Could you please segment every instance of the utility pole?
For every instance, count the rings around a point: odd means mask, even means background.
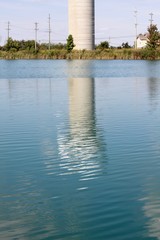
[[[137,28],[138,28],[137,15],[138,11],[136,10],[134,11],[135,15],[134,14],[135,18],[135,49],[137,49]]]
[[[153,20],[153,13],[148,14],[151,16],[150,21],[149,19],[150,23],[150,26],[152,26]]]
[[[51,43],[51,18],[49,13],[49,32],[48,30],[49,34],[49,44],[48,47],[50,51]]]
[[[109,47],[110,48],[111,37],[109,35],[109,41],[108,39]]]
[[[9,39],[10,35],[10,29],[11,31],[10,26],[10,22],[8,20],[7,26],[7,30],[6,28],[7,32],[7,39]]]
[[[38,28],[38,23],[36,21],[35,26],[35,52],[37,49],[37,33],[39,29]]]

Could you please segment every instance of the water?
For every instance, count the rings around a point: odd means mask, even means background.
[[[31,239],[98,240],[133,240],[151,240],[160,239],[160,123],[160,61],[54,61],[50,60],[8,61],[0,60],[0,67],[0,202],[0,239],[11,240]]]

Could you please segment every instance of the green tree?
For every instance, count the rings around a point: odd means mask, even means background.
[[[73,37],[72,35],[69,35],[67,39],[67,41],[66,48],[68,53],[72,53],[71,52],[75,46],[74,42]]]
[[[100,43],[97,47],[99,49],[104,49],[102,50],[107,49],[109,48],[109,42],[108,41],[104,41]]]
[[[160,36],[157,26],[158,25],[154,25],[152,24],[148,27],[147,31],[148,29],[148,39],[146,49],[144,49],[144,53],[143,54],[147,57],[145,58],[150,59],[152,60],[156,59],[158,53],[157,52],[157,48],[159,44]]]
[[[4,44],[4,49],[7,51],[9,51],[14,48],[15,48],[15,44],[13,39],[10,37],[9,37],[5,45]]]
[[[35,52],[35,41],[33,40],[29,40],[25,41],[25,50],[26,50],[33,53]],[[37,50],[39,50],[39,45],[37,42]]]
[[[147,31],[148,29],[148,37],[147,48],[154,50],[156,50],[156,49],[158,46],[158,40],[160,39],[160,35],[158,30],[157,25],[152,25],[152,24],[148,27]]]
[[[128,42],[124,43],[122,43],[122,48],[127,48],[127,49],[132,47],[128,44]]]

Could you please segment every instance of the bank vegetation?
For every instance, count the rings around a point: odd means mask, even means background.
[[[17,51],[13,50],[7,51],[0,50],[0,59],[52,59],[86,59],[90,60],[93,59],[97,59],[97,60],[101,59],[106,60],[104,59],[110,60],[114,59],[129,60],[160,60],[160,49],[158,49],[153,53],[146,49],[101,49],[103,50],[98,49],[90,51],[84,50],[74,50],[70,53],[66,52],[68,51],[64,49],[54,49],[50,50],[39,50],[35,51],[21,50]]]

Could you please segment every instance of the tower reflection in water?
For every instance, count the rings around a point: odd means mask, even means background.
[[[94,78],[90,77],[79,77],[79,75],[83,73],[83,76],[89,76],[91,73],[92,66],[80,61],[81,65],[77,61],[78,67],[73,61],[74,67],[72,66],[72,62],[70,62],[69,74],[70,76],[68,80],[69,90],[69,129],[67,134],[60,134],[58,140],[59,144],[59,151],[61,158],[61,169],[63,169],[63,174],[73,174],[79,172],[81,180],[86,180],[95,178],[100,176],[106,169],[106,147],[103,139],[102,132],[96,122],[95,105],[95,85]],[[72,73],[76,77],[72,77]]]

